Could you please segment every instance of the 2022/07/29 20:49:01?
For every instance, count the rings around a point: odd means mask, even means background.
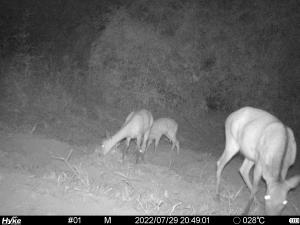
[[[134,224],[210,224],[210,218],[206,216],[207,217],[197,216],[137,216],[136,215]]]

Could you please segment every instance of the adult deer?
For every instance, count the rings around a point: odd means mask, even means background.
[[[107,139],[102,142],[102,153],[105,155],[119,142],[126,138],[126,148],[123,152],[122,158],[124,159],[125,154],[128,150],[129,144],[132,139],[136,139],[137,141],[138,150],[136,153],[136,162],[138,162],[140,155],[143,160],[147,142],[153,122],[153,118],[151,112],[144,109],[130,113],[127,117],[125,122],[119,131],[113,136]]]
[[[151,129],[148,141],[147,148],[150,146],[153,141],[155,141],[154,149],[156,153],[156,151],[158,144],[162,136],[164,135],[171,141],[172,145],[172,149],[173,151],[176,146],[176,148],[178,155],[180,150],[179,143],[179,142],[176,137],[178,128],[178,125],[175,120],[168,118],[160,118],[156,120],[155,120]]]
[[[259,182],[263,176],[267,186],[265,198],[265,214],[272,215],[280,214],[283,210],[287,202],[286,198],[289,191],[297,186],[300,181],[300,176],[298,175],[286,180],[286,175],[290,166],[294,164],[296,156],[296,144],[293,132],[290,128],[286,126],[274,116],[267,112],[256,108],[249,107],[245,107],[236,111],[229,115],[225,123],[226,146],[224,151],[217,163],[217,182],[216,191],[218,199],[219,195],[220,176],[225,165],[240,151],[245,158],[240,169],[240,174],[251,192],[251,195],[243,214],[248,214],[258,188]],[[250,182],[249,175],[250,170],[254,165],[253,180],[253,184]]]

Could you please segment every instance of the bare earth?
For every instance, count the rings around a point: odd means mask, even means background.
[[[222,177],[221,190],[222,197],[220,202],[215,201],[215,178],[216,162],[223,150],[224,143],[223,132],[223,117],[203,124],[203,129],[197,133],[188,126],[183,126],[179,133],[179,139],[181,143],[181,151],[179,155],[170,150],[170,144],[166,139],[162,139],[155,154],[152,145],[145,157],[145,161],[135,165],[134,153],[135,143],[131,143],[131,152],[123,162],[120,149],[124,147],[123,143],[104,157],[95,152],[101,142],[101,138],[88,144],[73,144],[53,137],[53,130],[61,130],[58,125],[47,121],[47,125],[34,129],[11,129],[4,122],[0,122],[0,215],[79,215],[146,215],[225,215],[240,214],[245,206],[249,193],[237,171],[243,159],[239,156],[234,158],[225,169]],[[283,214],[300,215],[300,188],[289,193],[289,203]],[[263,197],[265,190],[265,184],[261,181],[258,196],[258,202],[252,206],[252,214],[263,214]],[[70,128],[75,136],[90,135],[79,129],[86,129],[81,126],[76,128]],[[300,169],[298,165],[290,171],[291,175]],[[121,124],[117,123],[114,127],[115,132]]]

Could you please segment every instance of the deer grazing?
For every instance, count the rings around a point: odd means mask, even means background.
[[[293,131],[274,116],[267,112],[256,108],[248,107],[244,107],[230,114],[226,120],[225,125],[226,146],[224,151],[217,163],[217,175],[216,194],[219,199],[219,193],[220,177],[225,165],[239,152],[245,157],[239,171],[243,179],[251,192],[250,198],[244,211],[244,214],[248,214],[258,188],[261,177],[265,180],[267,188],[265,198],[265,210],[266,214],[271,215],[281,214],[287,202],[287,196],[288,192],[299,184],[300,180],[299,174],[286,180],[287,172],[290,166],[294,164],[296,156],[296,144]],[[254,165],[253,179],[253,183],[250,182],[249,173]]]
[[[126,139],[126,148],[123,152],[123,157],[124,160],[125,154],[128,150],[130,142],[133,138],[137,140],[138,151],[136,153],[136,164],[141,156],[144,161],[144,155],[146,148],[147,142],[153,122],[152,114],[148,110],[142,109],[142,110],[130,113],[127,117],[125,122],[121,128],[116,134],[109,138],[108,138],[102,142],[102,153],[105,155],[117,144],[124,139]]]
[[[173,151],[176,146],[176,148],[178,155],[180,150],[179,143],[179,142],[176,137],[178,128],[178,125],[175,120],[168,118],[162,118],[155,120],[151,129],[148,141],[147,148],[150,146],[153,141],[155,141],[154,149],[156,153],[156,151],[158,144],[162,136],[165,135],[172,143],[172,149]]]

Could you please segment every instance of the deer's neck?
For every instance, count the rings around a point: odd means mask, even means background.
[[[123,139],[127,137],[128,136],[126,128],[126,126],[121,129],[113,136],[107,141],[107,149],[108,151],[119,142]]]

